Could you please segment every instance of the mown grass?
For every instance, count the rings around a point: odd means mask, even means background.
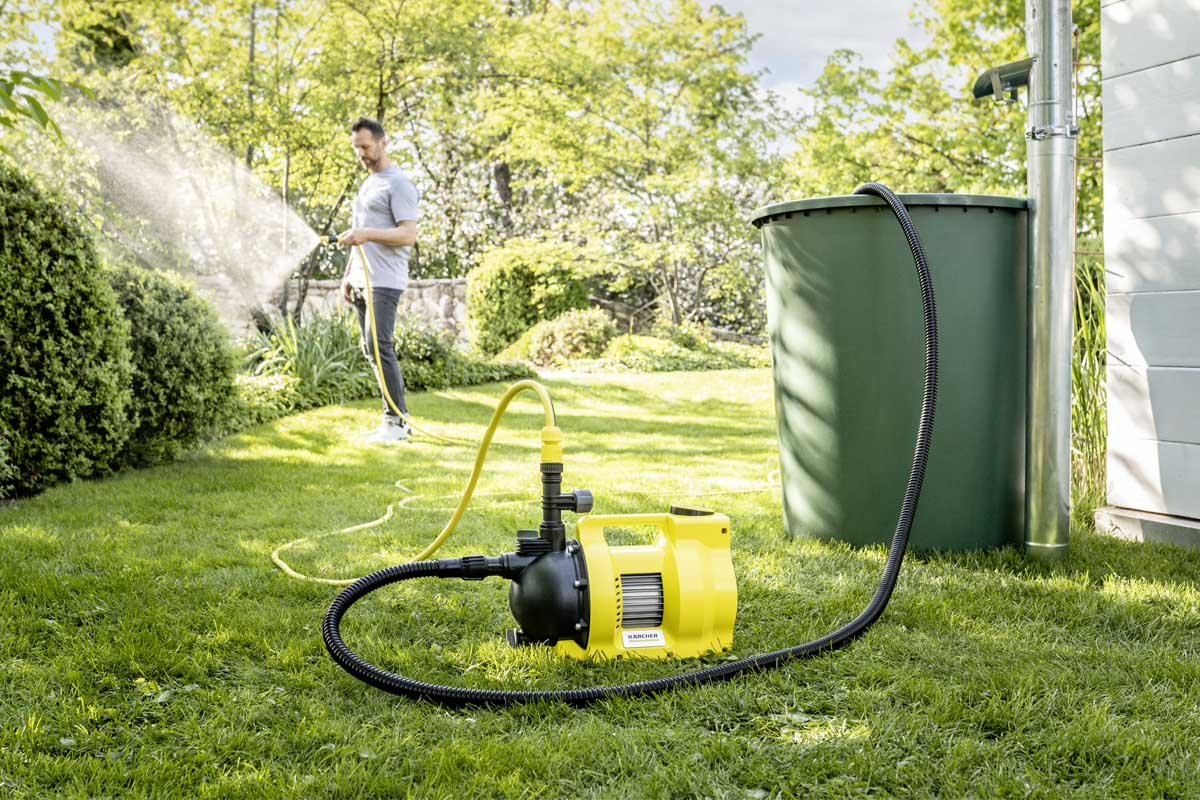
[[[403,493],[392,485],[397,479],[424,497],[387,526],[323,539],[290,551],[291,564],[303,572],[343,577],[404,560],[438,530],[474,456],[470,447],[421,440],[393,449],[355,444],[345,434],[374,424],[375,405],[366,403],[312,411],[240,434],[172,465],[63,487],[0,511],[0,797],[370,798],[556,797],[1193,797],[1200,782],[1200,555],[1163,546],[1134,545],[1076,530],[1067,560],[1051,566],[1029,562],[1016,551],[908,557],[896,595],[881,622],[851,647],[828,656],[726,683],[577,709],[557,705],[451,710],[383,695],[347,677],[326,657],[317,629],[334,588],[287,579],[267,559],[279,543],[372,519]],[[778,493],[759,484],[777,464],[768,370],[586,378],[550,382],[567,443],[566,488],[591,488],[599,511],[661,510],[673,498],[722,509],[732,517],[740,598],[734,655],[743,656],[813,638],[858,613],[875,585],[884,551],[782,537]],[[509,621],[502,582],[444,582],[394,586],[356,607],[343,630],[350,644],[380,665],[430,680],[482,687],[553,687],[636,680],[717,661],[580,663],[500,643]],[[480,489],[483,496],[443,551],[446,555],[509,550],[514,528],[536,525],[537,504],[500,504],[536,496],[538,407],[520,399],[501,430]],[[412,395],[411,409],[437,431],[474,439],[481,434],[500,386]],[[699,494],[731,487],[755,491],[721,496]]]

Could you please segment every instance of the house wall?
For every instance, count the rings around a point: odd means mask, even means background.
[[[1200,518],[1200,0],[1101,0],[1104,127],[1104,172],[1108,363],[1108,501],[1112,506],[1180,517]]]

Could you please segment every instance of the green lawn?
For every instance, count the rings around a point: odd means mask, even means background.
[[[318,626],[335,588],[285,578],[268,560],[276,545],[376,518],[407,487],[424,496],[381,528],[319,539],[287,554],[299,571],[342,578],[403,561],[441,528],[475,453],[471,447],[420,440],[395,448],[357,445],[346,435],[376,422],[373,402],[316,410],[238,435],[170,466],[62,487],[0,511],[0,797],[664,797],[1195,797],[1200,787],[1200,554],[1075,532],[1070,556],[1054,568],[1032,564],[1013,549],[969,556],[909,556],[888,612],[868,635],[836,654],[721,684],[576,709],[556,705],[452,710],[387,696],[353,680],[328,660]],[[661,511],[670,502],[657,491],[724,511],[732,518],[740,597],[735,654],[743,656],[811,639],[857,614],[875,586],[884,553],[782,537],[778,492],[760,484],[777,465],[768,370],[559,379],[549,382],[567,441],[565,489],[591,488],[599,512]],[[508,650],[506,584],[420,581],[389,588],[354,608],[343,631],[350,645],[382,666],[430,680],[482,687],[556,688],[661,676],[702,662],[569,663],[536,649]],[[481,496],[441,555],[504,552],[518,527],[536,527],[538,407],[525,395],[506,417],[480,487]],[[412,395],[412,410],[436,431],[477,439],[502,386]],[[753,492],[695,497],[722,488]]]

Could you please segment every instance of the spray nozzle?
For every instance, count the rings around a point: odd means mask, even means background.
[[[332,246],[338,244],[338,238],[336,234],[328,233],[327,234],[323,234],[319,237],[318,244],[324,246]]]

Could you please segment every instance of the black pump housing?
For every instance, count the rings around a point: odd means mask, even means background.
[[[548,552],[539,556],[511,581],[509,595],[510,611],[520,627],[518,631],[510,632],[509,641],[514,644],[537,643],[552,645],[563,640],[573,640],[581,647],[587,646],[590,603],[586,567],[581,548],[577,542],[570,541],[564,550]]]

